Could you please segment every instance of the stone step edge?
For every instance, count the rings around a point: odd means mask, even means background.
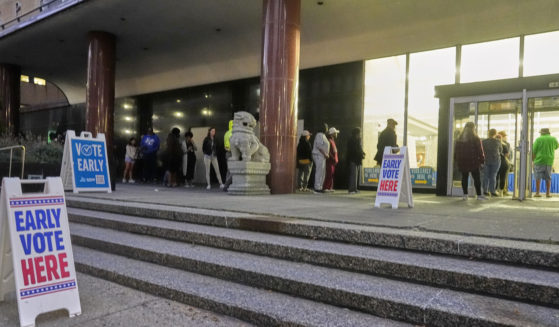
[[[217,279],[212,277],[195,274],[176,269],[158,266],[154,264],[75,246],[74,250],[75,264],[77,271],[110,281],[145,292],[207,310],[234,317],[259,326],[306,326],[306,322],[298,321],[299,316],[290,312],[264,310],[252,307],[245,301],[240,300],[235,303],[223,299],[220,293],[211,297],[188,288],[181,282],[182,289],[170,287],[163,276],[180,277],[187,277],[198,276],[209,282],[239,294],[236,298],[241,298],[247,294],[254,298],[273,297],[273,301],[284,304],[283,311],[287,307],[308,306],[311,301],[297,298],[282,293],[272,293],[268,291]],[[411,326],[405,323],[391,320],[320,303],[312,303],[314,313],[322,314],[329,322],[332,317],[352,315],[356,321],[374,322],[370,326],[396,326],[400,327]],[[138,266],[138,270],[148,268],[159,271],[161,278],[154,278],[146,274],[135,276],[129,272],[118,270],[120,266],[107,268],[102,265],[103,258],[110,257],[126,261]],[[94,254],[96,259],[102,258],[93,262],[81,258],[84,251]]]
[[[339,307],[343,307],[377,316],[419,324],[424,324],[425,311],[429,311],[430,321],[426,325],[438,324],[443,326],[456,325],[462,326],[466,325],[509,326],[511,325],[500,320],[504,317],[484,317],[483,312],[474,312],[471,307],[453,310],[452,305],[440,303],[434,306],[429,306],[425,301],[411,300],[402,294],[399,299],[389,299],[378,294],[357,293],[335,286],[327,287],[319,283],[315,284],[284,276],[278,276],[215,263],[198,261],[194,259],[171,254],[166,254],[152,250],[133,248],[135,247],[98,240],[94,240],[87,245],[78,240],[77,244],[97,250],[151,263],[213,277],[253,287],[266,289]],[[557,311],[553,309],[477,295],[467,295],[488,302],[505,301],[499,307],[515,305],[519,315],[523,316],[526,310],[546,310]],[[454,296],[462,297],[461,292],[454,292]],[[538,314],[538,323],[542,323],[543,318]],[[409,284],[409,283],[396,281],[396,283]],[[433,287],[416,285],[418,287]],[[527,314],[527,318],[534,315]],[[559,321],[559,312],[556,317]],[[511,319],[507,315],[505,319]]]
[[[402,280],[486,295],[549,306],[559,307],[559,286],[533,284],[529,281],[477,275],[445,269],[429,268],[407,263],[383,261],[379,259],[374,259],[302,248],[285,245],[271,245],[273,249],[268,249],[265,242],[249,240],[241,240],[226,236],[212,235],[207,233],[192,231],[177,231],[169,228],[135,224],[113,220],[71,215],[72,223],[84,224],[118,231],[163,238],[169,240],[188,243],[286,260],[318,265],[326,267]]]
[[[306,238],[402,249],[414,251],[444,254],[486,260],[552,268],[559,268],[559,246],[539,243],[473,236],[427,232],[403,229],[325,222],[303,219],[259,216],[235,218],[230,216],[225,218],[220,211],[214,211],[215,215],[209,210],[192,209],[192,214],[187,207],[175,207],[181,211],[167,209],[172,206],[160,206],[161,208],[145,208],[128,203],[124,205],[121,201],[96,200],[84,199],[75,200],[67,199],[68,207],[95,211],[99,211],[157,219],[163,219],[205,225],[285,235]]]

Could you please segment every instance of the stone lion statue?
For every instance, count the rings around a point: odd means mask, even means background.
[[[259,140],[254,133],[254,128],[256,125],[256,120],[249,112],[239,111],[234,114],[232,134],[230,138],[230,144],[231,158],[228,160],[241,161],[269,162],[270,156],[267,147],[261,144]]]

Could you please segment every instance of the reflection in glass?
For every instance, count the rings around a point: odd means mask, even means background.
[[[454,82],[455,72],[455,47],[437,50],[410,54],[408,106],[408,135],[407,142],[411,168],[430,167],[436,169],[437,163],[437,154],[439,101],[434,95],[434,85],[450,84]]]
[[[398,137],[398,145],[402,145],[403,136],[404,116],[405,81],[406,57],[402,55],[392,57],[369,60],[365,62],[365,89],[363,129],[363,148],[367,155],[363,163],[363,167],[374,167],[377,163],[373,160],[377,150],[378,135],[386,126],[387,118],[394,118],[398,123],[396,130]]]
[[[517,77],[519,64],[519,49],[520,43],[518,37],[495,41],[466,45],[462,46],[461,63],[461,82],[464,83]]]

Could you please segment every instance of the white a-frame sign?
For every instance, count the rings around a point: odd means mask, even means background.
[[[111,193],[111,185],[106,144],[104,134],[99,133],[95,139],[90,132],[82,132],[78,138],[73,130],[68,130],[66,134],[61,171],[61,177],[65,190],[73,190],[73,193],[93,191],[102,191]]]
[[[382,203],[390,204],[393,209],[398,208],[399,202],[407,202],[409,208],[414,208],[412,192],[410,169],[407,147],[404,146],[399,148],[395,147],[386,146],[384,150],[375,203],[375,207],[380,207]],[[399,153],[393,155],[393,150],[399,150]]]
[[[26,180],[22,181],[18,178],[3,178],[0,200],[0,301],[4,300],[7,294],[16,291],[20,326],[34,326],[36,317],[43,313],[63,309],[67,309],[71,317],[81,314],[81,307],[79,295],[63,187],[60,177],[49,177],[45,180]],[[21,184],[45,184],[44,193],[22,193]]]

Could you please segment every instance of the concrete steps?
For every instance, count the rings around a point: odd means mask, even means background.
[[[207,309],[230,315],[260,325],[363,325],[370,326],[399,324],[396,320],[419,325],[442,326],[559,326],[559,274],[553,265],[557,258],[554,246],[499,240],[469,239],[470,249],[460,255],[444,253],[461,251],[448,246],[441,251],[430,251],[434,244],[453,244],[453,235],[440,235],[431,243],[430,236],[412,231],[369,228],[363,232],[370,238],[363,238],[358,226],[322,223],[190,208],[157,208],[136,204],[119,205],[117,201],[72,199],[68,210],[78,270]],[[170,281],[175,274],[186,280],[210,279],[212,285],[223,283],[228,290],[239,293],[228,300],[220,300],[219,287],[203,291],[187,283]],[[332,312],[339,310],[355,320],[306,320],[304,312],[297,314],[297,309],[304,307],[315,312]],[[259,302],[277,303],[266,309],[237,298],[248,291]],[[507,254],[507,259],[487,262],[487,258],[496,255],[496,249]],[[281,300],[291,303],[285,312],[276,312]],[[160,280],[141,270],[160,271]],[[463,254],[473,250],[478,256],[465,258]],[[248,231],[261,228],[275,234]],[[80,209],[74,207],[101,209],[105,212]],[[540,255],[538,260],[527,259],[531,255]],[[531,267],[516,263],[530,261]],[[386,243],[397,244],[388,249]]]
[[[264,326],[355,326],[369,327],[371,326],[402,327],[410,325],[336,307],[265,290],[239,284],[146,262],[127,258],[74,245],[74,255],[77,269],[82,272],[113,281],[126,286],[208,310],[232,316],[257,325]]]
[[[163,205],[68,196],[66,199],[69,207],[100,211],[140,217],[153,218],[244,230],[253,230],[282,235],[347,243],[384,247],[464,257],[471,259],[475,259],[534,266],[559,270],[559,249],[557,245],[455,234],[445,234],[412,230],[347,224],[259,215],[244,213]]]
[[[275,235],[179,222],[145,218],[70,208],[71,221],[81,224],[73,224],[72,234],[77,244],[97,239],[96,236],[89,236],[83,224],[196,244],[323,266],[380,276],[405,280],[448,288],[559,307],[559,273],[531,268],[469,260],[460,258],[383,248]]]

